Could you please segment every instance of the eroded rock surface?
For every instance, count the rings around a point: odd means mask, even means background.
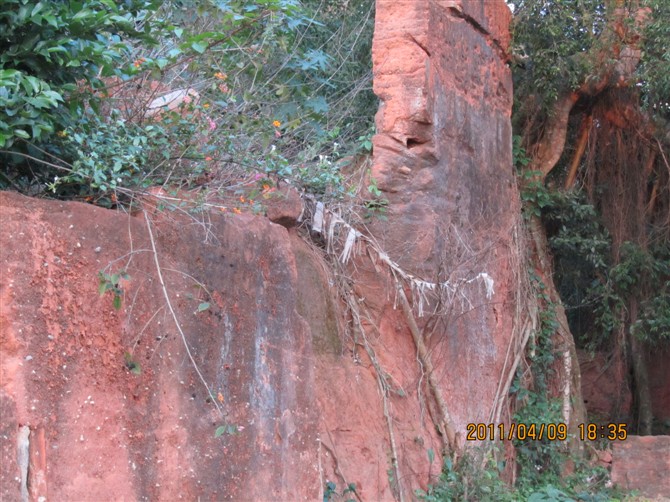
[[[374,162],[372,173],[390,203],[388,221],[373,228],[376,236],[393,260],[420,281],[443,285],[443,302],[432,320],[429,347],[456,430],[463,441],[467,423],[488,423],[502,419],[500,411],[506,396],[501,392],[512,364],[505,356],[510,346],[519,342],[514,337],[515,310],[519,302],[519,274],[518,231],[519,199],[512,170],[511,129],[512,81],[505,54],[509,41],[508,27],[511,15],[504,1],[410,1],[378,0],[373,55],[375,77],[374,90],[382,102],[376,118],[378,133],[374,139]]]
[[[617,485],[626,490],[637,490],[642,495],[649,497],[670,497],[670,440],[670,436],[629,436],[625,441],[612,443],[613,453],[611,479]]]
[[[226,499],[317,498],[320,487],[317,453],[318,419],[310,327],[296,311],[299,287],[291,240],[285,228],[249,215],[217,217],[202,225],[196,220],[174,220],[157,212],[150,218],[165,288],[161,286],[145,220],[81,204],[38,201],[3,192],[0,207],[2,219],[2,380],[3,454],[8,456],[2,472],[3,500],[19,499],[16,459],[11,459],[19,426],[30,426],[30,446],[43,444],[30,459],[41,464],[50,500],[124,499],[129,500]],[[99,270],[111,274],[126,271],[131,278],[121,281],[121,310],[114,310],[112,292],[98,296]],[[191,362],[170,310],[174,311],[195,363]]]
[[[1,432],[0,499],[21,500],[22,465],[17,441],[22,427],[29,427],[27,484],[32,499],[63,500],[321,500],[326,482],[335,482],[339,492],[352,482],[363,500],[393,500],[396,489],[389,481],[390,452],[387,413],[391,416],[407,490],[422,488],[438,473],[440,444],[419,400],[414,346],[399,324],[396,341],[376,337],[369,339],[397,391],[391,395],[390,410],[383,409],[377,372],[361,348],[352,351],[352,341],[344,331],[341,304],[320,252],[283,227],[260,216],[211,214],[202,220],[157,210],[154,204],[132,216],[79,203],[37,200],[1,191],[0,280],[0,424]],[[119,281],[121,309],[115,310],[112,290],[99,296],[100,271],[110,276],[125,271],[130,277]],[[428,449],[435,453],[433,465],[428,462]],[[158,257],[162,282],[154,259]]]
[[[372,173],[389,201],[388,221],[371,224],[381,254],[355,253],[351,298],[361,308],[361,334],[342,313],[341,297],[321,255],[292,232],[259,216],[212,214],[201,220],[148,210],[133,217],[76,203],[47,202],[1,193],[1,328],[2,499],[20,499],[20,470],[14,453],[19,426],[30,426],[30,460],[39,479],[29,484],[33,498],[44,492],[50,500],[112,499],[139,500],[321,500],[327,480],[335,482],[339,491],[353,482],[362,500],[408,499],[439,475],[443,440],[436,433],[425,373],[395,291],[400,272],[421,327],[432,326],[425,336],[438,386],[451,413],[458,441],[463,444],[467,424],[505,420],[506,383],[513,369],[508,355],[519,341],[514,337],[519,273],[517,223],[519,200],[513,181],[511,150],[511,77],[505,61],[510,13],[503,1],[378,1],[374,48],[375,92],[382,98]],[[103,269],[108,276],[126,270],[130,279],[120,279],[121,310],[114,310],[112,290],[100,298],[98,274]],[[420,301],[429,284],[446,284],[444,302],[430,324],[433,303]],[[299,208],[293,203],[284,211],[292,222]]]

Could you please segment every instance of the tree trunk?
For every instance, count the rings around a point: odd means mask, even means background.
[[[530,219],[529,226],[532,239],[532,258],[534,262],[546,289],[544,290],[554,307],[558,327],[552,341],[552,345],[556,354],[560,354],[560,359],[554,366],[554,371],[548,378],[553,397],[562,399],[562,417],[573,437],[577,437],[578,425],[586,422],[586,412],[581,391],[581,377],[574,339],[570,331],[564,308],[553,281],[553,271],[545,231],[539,218],[534,216]],[[578,442],[571,442],[571,449],[579,449]]]
[[[633,389],[636,406],[637,415],[636,419],[638,435],[652,435],[653,416],[651,396],[649,386],[649,380],[645,355],[645,346],[644,342],[640,340],[627,329],[630,349],[634,383]],[[630,326],[634,323],[637,318],[637,301],[633,298],[630,302]]]
[[[579,96],[575,91],[559,99],[551,111],[551,115],[547,122],[544,133],[532,152],[532,159],[527,168],[531,172],[537,172],[542,174],[540,176],[543,181],[559,160],[564,150],[570,113]]]

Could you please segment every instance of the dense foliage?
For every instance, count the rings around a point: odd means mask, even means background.
[[[542,106],[550,106],[566,88],[573,89],[578,87],[593,70],[595,61],[590,57],[590,51],[598,41],[606,27],[606,8],[602,0],[569,0],[549,1],[523,0],[515,3],[514,22],[515,45],[514,50],[516,60],[524,71],[515,73],[516,95],[534,95]]]
[[[135,189],[169,181],[173,185],[201,183],[203,179],[223,184],[248,172],[261,173],[268,182],[286,178],[317,192],[340,191],[341,174],[336,160],[359,149],[370,128],[376,102],[372,94],[369,61],[373,14],[372,1],[329,3],[288,0],[261,0],[253,2],[176,0],[171,2],[125,1],[42,2],[23,0],[3,0],[0,21],[1,66],[0,109],[0,185],[34,193],[48,192],[61,197],[86,197],[106,205]],[[157,98],[180,93],[180,107],[167,106],[147,112]]]
[[[140,28],[147,13],[156,6],[148,1],[116,2],[109,0],[78,2],[36,2],[24,0],[1,0],[0,5],[0,148],[11,148],[17,139],[36,141],[45,139],[59,127],[74,121],[84,105],[77,84],[85,81],[89,90],[102,87],[102,78],[121,73],[124,61],[131,52],[127,40],[151,42],[149,22]]]
[[[519,137],[517,150],[527,152],[528,157],[520,168],[528,214],[542,219],[553,257],[555,282],[565,308],[572,332],[581,348],[606,351],[608,356],[631,366],[630,377],[619,392],[633,391],[636,410],[631,416],[616,415],[609,419],[627,419],[632,423],[631,432],[651,433],[653,427],[644,354],[649,346],[668,343],[670,274],[670,171],[668,167],[670,136],[668,117],[670,102],[670,3],[654,0],[619,1],[614,0],[523,0],[516,4],[514,29],[515,95],[514,125]]]
[[[670,3],[664,0],[649,0],[648,5],[652,13],[644,31],[641,47],[643,52],[641,63],[638,72],[643,89],[642,102],[645,108],[651,112],[655,117],[660,118],[664,121],[670,120],[670,23]],[[667,122],[663,125],[667,128]]]

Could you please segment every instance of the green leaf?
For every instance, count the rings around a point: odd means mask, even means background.
[[[92,17],[93,12],[89,9],[83,8],[72,17],[73,22],[74,21],[79,21],[87,17]]]
[[[220,426],[216,429],[215,433],[215,437],[218,437],[224,434],[233,435],[238,433],[238,429],[237,425],[231,424],[227,424]]]
[[[43,85],[47,85],[43,81],[35,77],[31,76],[25,76],[22,80],[22,84],[27,93],[36,93],[40,91]],[[48,86],[45,87],[48,89]]]
[[[22,74],[18,70],[12,69],[3,69],[1,70],[0,71],[0,79],[3,80],[11,80],[15,79]]]
[[[120,310],[122,301],[121,296],[117,294],[115,294],[113,302],[113,306],[115,309],[116,310]]]
[[[31,14],[32,17],[34,17],[42,10],[44,6],[42,2],[38,2],[35,6]]]
[[[197,310],[198,312],[202,312],[210,308],[210,303],[206,302],[202,302],[204,303],[200,303]]]
[[[41,17],[46,20],[48,24],[55,28],[58,28],[58,22],[55,16],[51,14],[46,14]]]
[[[316,113],[324,114],[329,111],[329,106],[326,100],[323,96],[317,96],[306,100],[305,105],[310,109]]]
[[[191,44],[192,49],[200,54],[204,53],[205,51],[208,47],[208,43],[204,41],[196,41]]]

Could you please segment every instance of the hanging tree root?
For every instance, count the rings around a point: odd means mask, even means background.
[[[410,305],[401,284],[397,283],[398,296],[415,344],[419,358],[427,374],[429,386],[440,411],[440,419],[438,424],[436,424],[443,437],[443,445],[447,453],[455,451],[457,447],[456,440],[456,436],[453,425],[447,406],[436,379],[434,369],[429,355],[424,343],[422,335],[419,329]]]
[[[324,447],[330,455],[333,460],[333,470],[335,475],[339,476],[343,483],[345,488],[349,488],[349,484],[345,476],[340,467],[338,458],[335,452],[335,443],[329,431],[327,431],[331,446],[328,446],[323,440],[319,439],[319,448]],[[359,502],[363,502],[360,496],[356,490],[351,491]],[[320,464],[320,457],[319,462]]]
[[[404,496],[401,481],[397,449],[393,430],[392,419],[390,415],[388,404],[388,395],[389,385],[386,381],[385,373],[379,363],[374,352],[369,344],[362,324],[359,306],[354,295],[351,291],[347,291],[346,299],[350,309],[354,323],[354,328],[360,333],[365,349],[377,375],[378,386],[382,397],[383,410],[389,433],[389,440],[391,451],[391,462],[395,478],[395,485],[398,501],[404,502]]]

